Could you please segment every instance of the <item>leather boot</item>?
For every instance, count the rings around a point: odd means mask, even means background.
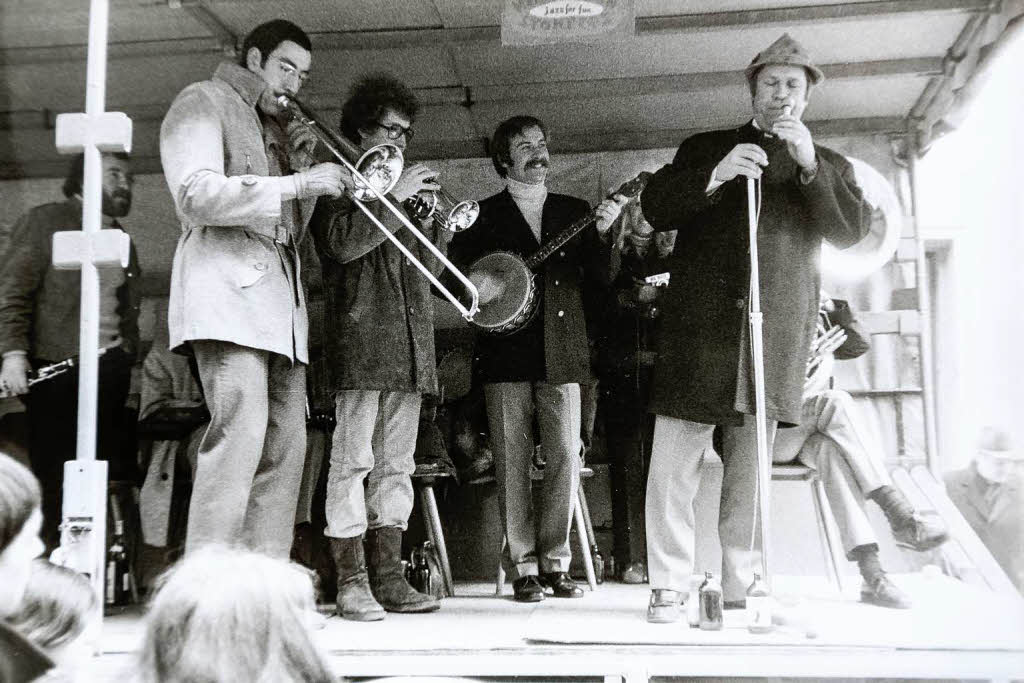
[[[337,586],[336,609],[338,615],[345,619],[356,621],[375,621],[384,619],[385,613],[380,604],[375,600],[370,588],[364,554],[363,541],[361,536],[347,538],[330,538],[330,546],[337,570]]]
[[[948,538],[948,532],[942,520],[936,515],[923,515],[914,510],[913,506],[900,491],[893,486],[885,485],[871,492],[868,497],[877,503],[887,518],[897,544],[921,552],[929,550],[945,542]]]
[[[369,530],[367,534],[368,562],[370,585],[373,595],[379,603],[388,612],[412,613],[429,612],[439,609],[440,603],[432,597],[417,591],[406,581],[401,561],[401,547],[402,529],[395,527],[383,527]]]

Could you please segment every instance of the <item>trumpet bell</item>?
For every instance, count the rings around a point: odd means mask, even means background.
[[[479,215],[479,204],[472,200],[466,200],[456,203],[446,193],[442,191],[422,191],[407,201],[406,206],[415,218],[425,220],[432,217],[446,229],[455,233],[460,232],[472,226]]]
[[[450,211],[445,225],[453,232],[460,232],[472,226],[475,222],[479,214],[479,204],[473,200],[466,200],[459,203]]]
[[[397,146],[389,144],[382,144],[367,150],[358,160],[355,165],[359,172],[379,194],[387,194],[397,182],[402,172],[404,164],[404,159],[401,151]],[[353,196],[360,201],[374,201],[378,196],[360,179],[354,178]]]

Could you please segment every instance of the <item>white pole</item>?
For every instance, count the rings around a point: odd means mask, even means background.
[[[760,300],[757,230],[757,213],[755,183],[754,179],[747,177],[750,270],[749,315],[750,338],[754,375],[757,451],[757,467],[758,501],[761,510],[758,518],[761,537],[761,560],[763,579],[770,587],[769,568],[769,493],[771,477],[771,454],[767,436],[767,422],[766,411],[762,327],[763,323]]]
[[[82,229],[86,237],[83,241],[86,253],[82,254],[81,271],[81,287],[77,449],[77,459],[89,461],[96,458],[96,428],[98,381],[99,279],[92,251],[92,243],[88,236],[101,230],[102,176],[101,152],[93,141],[87,141],[84,147],[84,177],[82,189]],[[107,53],[108,0],[91,0],[90,13],[85,114],[90,117],[99,116],[104,112]]]

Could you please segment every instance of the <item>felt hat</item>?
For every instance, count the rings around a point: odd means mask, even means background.
[[[816,85],[824,79],[824,74],[818,67],[814,65],[805,49],[786,32],[765,50],[757,54],[744,71],[746,78],[752,86],[757,73],[762,67],[769,65],[787,65],[803,67],[807,73],[809,85]]]
[[[991,457],[1003,460],[1024,460],[1024,453],[1017,448],[1012,436],[1008,431],[994,427],[989,426],[982,429],[979,437],[978,446],[979,451]]]

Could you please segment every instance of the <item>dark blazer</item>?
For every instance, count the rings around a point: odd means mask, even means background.
[[[746,179],[742,176],[726,183],[709,196],[705,192],[716,164],[739,142],[754,142],[765,147],[771,161],[763,183],[758,239],[767,413],[769,418],[785,423],[799,423],[805,368],[818,310],[820,277],[818,267],[822,238],[842,248],[858,242],[868,231],[870,211],[855,184],[851,165],[838,153],[817,145],[818,173],[805,185],[782,143],[775,139],[764,140],[750,122],[740,128],[699,134],[684,140],[671,164],[664,166],[650,180],[641,198],[644,215],[656,230],[679,230],[671,267],[671,286],[663,298],[651,412],[711,424],[737,424],[754,410],[752,370],[741,340],[746,336],[749,272]]]
[[[430,394],[437,392],[433,321],[433,300],[429,281],[372,222],[345,197],[334,199],[324,197],[319,200],[310,223],[310,231],[321,259],[325,304],[324,318],[326,370],[326,384],[330,392],[345,389],[403,391]],[[377,201],[365,204],[420,261],[436,275],[442,265],[420,241]],[[444,254],[445,242],[431,221],[419,228]]]
[[[63,202],[47,204],[33,208],[20,219],[12,232],[11,240],[0,274],[0,353],[15,350],[25,350],[35,360],[56,361],[78,354],[81,274],[79,270],[55,270],[52,265],[52,239],[55,232],[81,229],[81,203],[75,198]],[[132,244],[129,264],[125,272],[124,282],[117,291],[122,349],[132,356],[137,352],[139,339],[138,319],[140,302],[139,279],[140,273],[136,251]]]
[[[592,378],[584,310],[581,292],[588,282],[606,283],[611,248],[601,240],[593,227],[587,227],[537,268],[534,280],[540,301],[536,316],[524,329],[507,336],[477,334],[474,361],[475,378],[484,383],[532,381],[544,381],[554,384],[587,382]],[[507,189],[480,202],[480,214],[474,226],[454,237],[449,250],[451,260],[462,269],[484,255],[496,251],[508,251],[525,258],[537,251],[541,246]],[[584,200],[549,192],[544,206],[542,221],[542,241],[546,242],[591,210]]]

